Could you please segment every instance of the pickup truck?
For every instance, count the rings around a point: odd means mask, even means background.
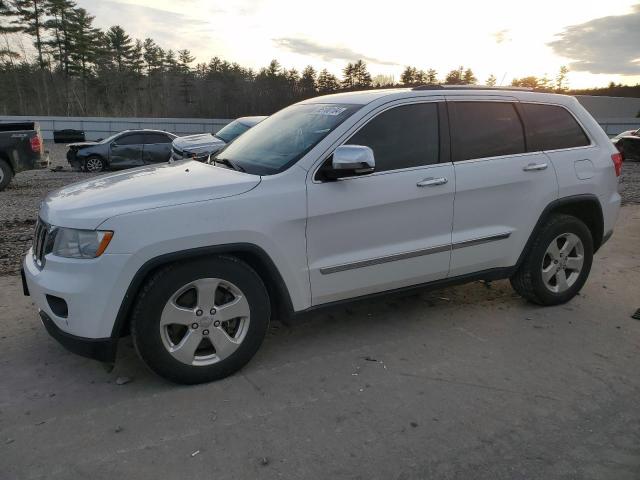
[[[22,171],[41,168],[45,168],[48,164],[47,160],[43,158],[43,143],[39,125],[34,122],[21,122],[17,123],[0,123],[0,192],[8,185],[15,174]]]

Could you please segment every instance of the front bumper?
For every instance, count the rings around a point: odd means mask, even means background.
[[[114,355],[118,334],[112,330],[121,304],[130,281],[127,268],[131,254],[105,254],[95,259],[68,259],[49,254],[44,268],[40,270],[35,263],[30,249],[23,262],[25,290],[38,308],[49,333],[67,348],[77,353],[107,362]],[[67,304],[63,314],[56,303],[60,298]],[[84,347],[78,345],[89,344]]]
[[[41,310],[39,312],[42,322],[49,334],[68,350],[76,354],[103,362],[110,363],[114,363],[117,349],[117,339],[107,338],[98,339],[79,337],[65,332],[58,327],[48,314]]]

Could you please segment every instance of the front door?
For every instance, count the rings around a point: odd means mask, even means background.
[[[144,140],[141,133],[127,133],[117,138],[111,143],[110,150],[110,167],[116,169],[133,167],[143,165],[142,157]]]
[[[439,105],[438,101],[394,106],[378,113],[344,143],[369,146],[374,152],[376,167],[375,173],[332,181],[321,181],[316,173],[308,180],[308,210],[307,245],[313,305],[422,283],[447,277],[449,265],[455,179],[451,162],[440,163]]]

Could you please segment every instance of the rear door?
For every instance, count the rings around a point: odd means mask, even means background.
[[[375,173],[332,181],[322,181],[316,174],[309,179],[307,187],[308,202],[307,249],[313,305],[319,304],[431,281],[446,277],[448,272],[455,182],[452,165],[440,150],[439,114],[444,108],[444,102],[426,102],[382,107],[344,143],[369,146],[374,151],[376,166]]]
[[[455,170],[456,184],[450,276],[457,276],[495,268],[508,267],[515,264],[532,230],[544,208],[558,196],[558,185],[553,165],[545,153],[528,151],[520,109],[517,100],[507,97],[456,97],[447,98],[451,125],[452,145],[452,156]]]
[[[159,132],[146,132],[144,135],[143,160],[145,164],[166,162],[170,159],[172,139],[169,135]]]
[[[111,168],[128,168],[143,165],[142,155],[143,153],[143,145],[144,141],[142,133],[126,133],[114,140],[110,146],[110,164]]]

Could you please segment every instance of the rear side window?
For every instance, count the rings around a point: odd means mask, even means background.
[[[506,102],[449,102],[453,139],[452,152],[454,161],[458,161],[522,153],[525,152],[525,142],[523,125],[513,104]]]
[[[362,145],[370,147],[374,152],[376,164],[376,171],[382,171],[414,167],[437,163],[439,158],[439,138],[438,105],[434,103],[424,103],[396,107],[382,113],[372,119],[352,137],[345,143],[351,145]]]
[[[590,144],[590,140],[572,115],[563,107],[548,105],[522,103],[522,108],[526,119],[529,144],[529,151],[553,150],[586,146]]]
[[[157,133],[146,133],[145,136],[145,144],[158,144],[171,143],[172,139],[168,136],[163,134]]]
[[[119,145],[139,145],[144,143],[142,134],[130,134],[128,135],[124,135],[116,139],[115,138],[115,143]]]

